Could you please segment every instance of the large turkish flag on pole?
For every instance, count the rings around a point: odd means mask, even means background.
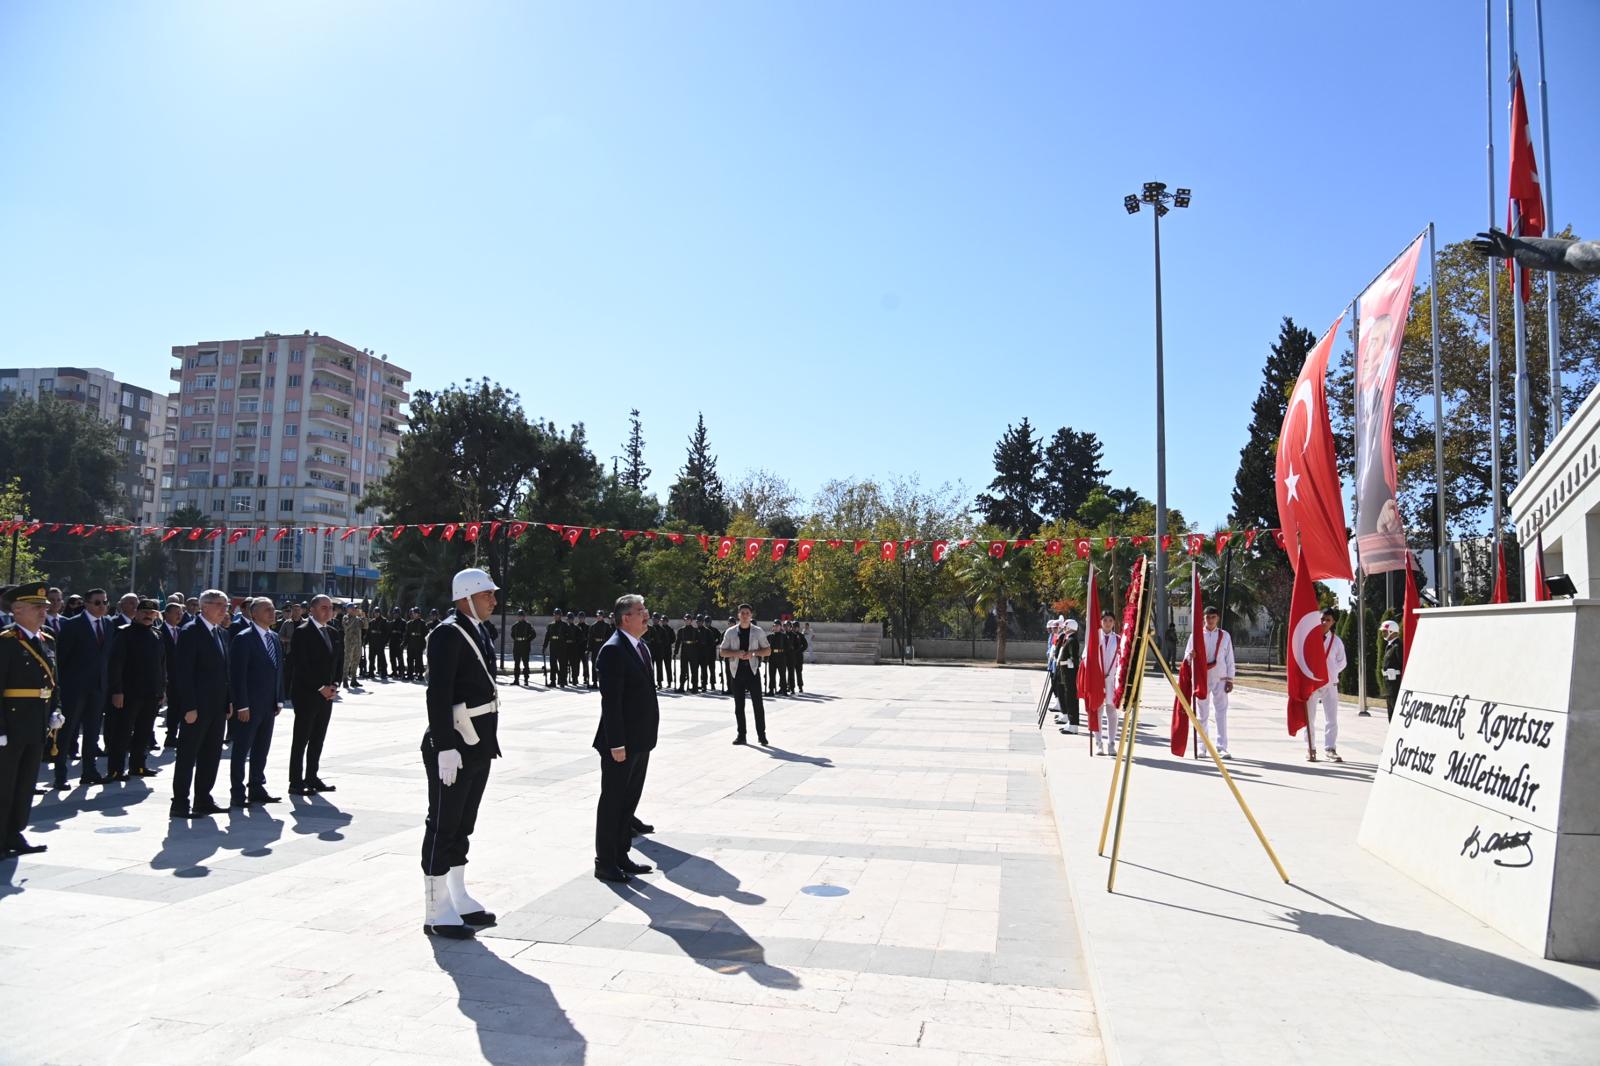
[[[1333,437],[1328,417],[1325,385],[1328,355],[1342,319],[1342,313],[1307,357],[1291,396],[1281,431],[1276,460],[1277,508],[1287,543],[1298,543],[1314,579],[1331,578],[1353,579],[1349,561],[1341,486]]]
[[[1099,708],[1104,699],[1106,667],[1101,654],[1100,605],[1095,568],[1091,565],[1089,569],[1088,591],[1084,630],[1084,651],[1077,677],[1077,695],[1084,699],[1088,710],[1090,734],[1099,733]]]
[[[1305,557],[1302,550],[1297,556],[1294,585],[1291,600],[1291,624],[1287,660],[1288,705],[1287,710],[1288,733],[1292,736],[1308,726],[1308,702],[1327,679],[1326,651],[1320,630],[1321,612]]]
[[[1545,227],[1543,195],[1528,123],[1528,111],[1519,67],[1513,62],[1511,116],[1507,232],[1514,236],[1543,236]],[[1513,260],[1507,260],[1507,267],[1511,272],[1513,292],[1526,302],[1528,295],[1530,270],[1518,270]]]

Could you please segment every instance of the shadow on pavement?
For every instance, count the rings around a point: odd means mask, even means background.
[[[646,877],[635,877],[625,885],[608,886],[623,901],[641,910],[649,919],[649,928],[670,938],[682,952],[704,967],[725,975],[743,974],[765,987],[790,990],[801,988],[800,978],[793,972],[765,962],[765,948],[723,911],[694,904],[649,882]],[[727,892],[728,898],[748,897],[755,903],[763,902],[763,898],[740,892]],[[702,860],[694,859],[716,869],[721,868]],[[726,879],[736,885],[736,880],[724,873]]]
[[[765,752],[769,757],[781,761],[814,765],[823,768],[832,768],[834,765],[830,757],[822,756],[806,756],[773,746],[767,745],[758,749]]]
[[[455,981],[461,1014],[473,1023],[484,1060],[491,1063],[528,1063],[579,1066],[587,1060],[587,1042],[572,1024],[546,983],[516,968],[475,938],[460,941],[429,937],[437,965]]]

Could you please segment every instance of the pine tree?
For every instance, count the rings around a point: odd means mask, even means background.
[[[1284,316],[1277,343],[1271,346],[1263,373],[1263,380],[1253,405],[1249,436],[1240,454],[1240,462],[1232,495],[1233,507],[1229,522],[1236,527],[1273,527],[1278,525],[1275,466],[1278,440],[1290,395],[1306,358],[1318,339],[1310,331],[1296,325],[1290,317]]]
[[[716,470],[716,461],[710,450],[704,418],[702,413],[698,416],[696,429],[690,439],[685,463],[670,491],[668,505],[668,519],[709,531],[723,531],[729,520],[729,511],[724,486]]]
[[[1040,510],[1047,517],[1061,522],[1074,519],[1095,488],[1104,486],[1108,470],[1102,466],[1102,445],[1094,432],[1077,432],[1068,427],[1061,427],[1044,450],[1043,477],[1040,496]]]
[[[631,409],[630,414],[630,433],[624,448],[624,465],[620,477],[622,484],[641,493],[652,471],[645,465],[643,453],[644,445],[639,409]]]
[[[1016,428],[1008,424],[993,453],[996,476],[989,485],[990,493],[979,494],[975,503],[987,524],[1027,536],[1036,531],[1042,522],[1036,509],[1043,486],[1042,469],[1044,461],[1041,442],[1035,435],[1028,419],[1024,417]]]

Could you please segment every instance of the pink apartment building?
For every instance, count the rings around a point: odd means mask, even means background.
[[[188,504],[200,509],[211,526],[295,527],[297,532],[282,540],[245,538],[228,545],[227,538],[206,542],[201,581],[237,595],[257,594],[294,599],[321,592],[357,598],[372,595],[378,575],[365,534],[343,539],[299,532],[307,527],[365,525],[382,519],[356,507],[370,483],[386,475],[407,420],[409,372],[370,351],[310,331],[292,335],[267,333],[251,339],[206,342],[172,348],[178,410],[172,489],[164,497],[166,515]]]

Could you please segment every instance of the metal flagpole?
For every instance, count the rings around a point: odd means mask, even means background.
[[[1352,519],[1356,531],[1356,564],[1354,568],[1357,620],[1358,670],[1358,714],[1367,714],[1365,615],[1364,576],[1362,568],[1359,537],[1360,523],[1360,494],[1358,482],[1354,500]],[[1353,303],[1352,339],[1357,361],[1359,361],[1359,347],[1361,304],[1358,296]],[[1357,450],[1361,447],[1362,435],[1357,433]],[[1308,723],[1307,731],[1308,743],[1311,738],[1311,731]],[[1357,469],[1359,474],[1360,463],[1358,458]],[[1329,678],[1335,684],[1337,679]]]
[[[1517,477],[1520,484],[1530,468],[1529,397],[1530,387],[1526,355],[1525,316],[1524,295],[1522,291],[1522,271],[1513,265],[1511,290],[1513,303],[1515,368],[1514,401],[1517,441]],[[1508,42],[1508,120],[1514,107],[1514,94],[1517,63],[1514,41],[1514,0],[1506,0],[1506,18]],[[1519,236],[1521,224],[1519,205],[1513,202],[1511,206],[1511,236]],[[1518,135],[1513,129],[1508,137],[1508,151],[1516,151],[1516,146],[1510,143],[1509,138]]]
[[[1428,229],[1430,264],[1430,311],[1432,366],[1432,381],[1434,396],[1434,436],[1438,535],[1436,539],[1434,586],[1440,607],[1450,603],[1449,588],[1449,568],[1445,559],[1448,541],[1446,514],[1443,447],[1443,414],[1437,292],[1438,286],[1434,224],[1430,222]]]
[[[1564,419],[1561,383],[1557,276],[1554,271],[1546,273],[1547,293],[1547,339],[1550,397],[1550,416],[1547,444],[1562,427]],[[1544,200],[1544,212],[1548,235],[1554,235],[1557,230],[1553,208],[1547,83],[1545,76],[1544,41],[1542,23],[1542,0],[1535,0],[1536,29],[1538,48],[1541,138],[1543,161],[1541,189]]]
[[[1488,284],[1488,330],[1490,373],[1491,482],[1493,545],[1498,546],[1503,525],[1502,508],[1500,439],[1502,430],[1500,391],[1500,356],[1498,336],[1497,260],[1491,257],[1486,260],[1486,272]],[[1485,56],[1486,82],[1486,104],[1488,123],[1487,163],[1489,222],[1491,229],[1496,225],[1495,170],[1493,135],[1494,113],[1492,101],[1493,74],[1492,69],[1492,0],[1485,0],[1486,28]]]

